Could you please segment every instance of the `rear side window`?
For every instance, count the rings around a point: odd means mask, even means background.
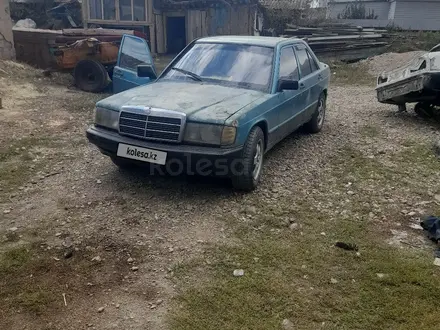
[[[282,78],[287,78],[293,80],[299,80],[298,64],[292,47],[286,47],[281,50],[280,59],[280,68],[279,77]]]
[[[303,47],[296,47],[296,49],[295,49],[298,59],[299,66],[301,71],[301,77],[304,77],[312,73],[312,70],[310,61],[309,56],[305,48]]]

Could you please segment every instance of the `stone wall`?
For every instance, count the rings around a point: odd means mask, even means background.
[[[9,13],[9,0],[0,0],[0,59],[13,59],[15,56],[15,51],[13,43],[12,22]]]

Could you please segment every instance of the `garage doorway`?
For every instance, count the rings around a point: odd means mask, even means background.
[[[175,54],[180,52],[186,45],[186,37],[185,18],[184,16],[180,17],[167,17],[167,21],[166,25],[167,29],[167,49],[168,53]]]

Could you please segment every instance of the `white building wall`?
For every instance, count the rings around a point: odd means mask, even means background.
[[[413,30],[440,30],[440,1],[403,1],[397,0],[395,4],[395,11],[393,16],[394,25],[404,29]]]
[[[375,15],[378,15],[377,19],[344,19],[339,21],[341,22],[368,27],[385,27],[392,26],[399,27],[406,30],[425,30],[440,31],[440,0],[399,0],[381,1],[361,0],[367,10],[374,10]],[[327,18],[337,19],[339,13],[340,15],[349,3],[355,1],[339,0],[331,0],[328,5]]]
[[[390,3],[386,1],[362,1],[363,5],[365,5],[366,13],[374,11],[374,15],[376,15],[378,20],[387,20],[390,6]],[[354,1],[332,1],[328,6],[328,13],[326,17],[336,19],[338,18],[338,14],[342,14],[346,8],[348,4]]]

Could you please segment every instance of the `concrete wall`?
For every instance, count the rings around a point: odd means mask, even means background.
[[[13,42],[12,23],[11,19],[9,15],[9,0],[0,0],[0,59],[13,59],[15,56],[15,52]]]

